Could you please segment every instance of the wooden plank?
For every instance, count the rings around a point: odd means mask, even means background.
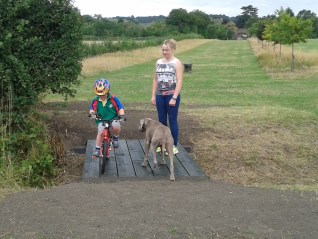
[[[186,170],[188,172],[189,176],[196,177],[206,177],[206,176],[203,172],[198,166],[195,161],[191,158],[184,148],[179,144],[178,143],[178,147],[179,153],[176,155],[180,162]]]
[[[106,163],[105,167],[105,171],[103,175],[99,175],[100,171],[100,163],[99,161],[103,159],[99,158],[92,158],[93,151],[95,148],[95,140],[88,140],[87,143],[85,158],[84,167],[83,178],[100,177],[100,176],[104,177],[105,176],[116,177],[118,176],[117,171],[117,167],[114,153],[115,152],[111,151],[110,156],[111,156],[110,160],[107,160]]]
[[[106,159],[105,170],[105,171],[103,175],[100,176],[105,177],[118,177],[118,172],[116,160],[115,155],[113,148],[112,147],[110,153],[110,157],[107,161]],[[99,159],[102,160],[102,158]]]
[[[161,154],[157,152],[158,167],[154,172],[153,167],[153,163],[152,154],[150,153],[147,167],[142,167],[143,159],[144,161],[145,140],[133,139],[135,140],[120,140],[120,147],[115,151],[112,149],[110,153],[110,159],[106,161],[105,173],[101,177],[145,178],[164,177],[169,177],[170,173],[170,164],[169,157],[165,155],[166,165],[160,165],[161,158]],[[179,143],[178,147],[179,151],[178,155],[174,155],[174,162],[175,176],[178,177],[189,178],[193,177],[200,178],[207,178],[203,171],[198,166],[194,160],[190,156],[183,147]],[[99,159],[92,159],[92,154],[95,147],[95,140],[88,140],[86,144],[86,152],[82,178],[93,178],[100,177],[99,172]]]
[[[118,177],[117,166],[116,162],[115,157],[110,157],[110,159],[107,159],[106,162],[105,166],[105,170],[104,174],[101,175],[101,177]],[[101,158],[100,160],[102,160]]]
[[[120,140],[119,143],[120,143],[120,147],[115,151],[115,156],[117,164],[118,174],[119,177],[134,177],[136,176],[133,164],[132,163],[127,145],[126,141],[124,140]]]
[[[180,162],[178,158],[175,155],[174,157],[174,173],[177,178],[177,176],[181,177],[180,176],[184,177],[189,176],[189,174]],[[169,176],[170,174],[170,159],[168,155],[165,155],[166,167],[167,167],[169,171]],[[161,160],[161,156],[162,157],[160,153],[157,153],[157,158],[158,164]],[[142,145],[145,147],[145,140],[140,140]],[[152,155],[149,154],[149,159],[152,160]]]
[[[185,177],[190,176],[189,174],[183,166],[179,160],[176,156],[175,154],[174,156],[174,173],[176,177]],[[165,156],[166,163],[169,170],[170,171],[171,171],[170,168],[170,160],[169,156]]]
[[[161,177],[166,177],[170,176],[170,172],[169,169],[166,164],[161,164],[161,159],[162,157],[160,153],[156,153],[157,163],[158,161],[157,168],[154,170],[153,156],[152,155],[151,148],[150,148],[148,156],[148,166],[146,167],[150,166],[153,172],[154,176]],[[145,152],[145,140],[140,140],[140,143],[144,152]]]
[[[144,158],[144,153],[143,151],[140,143],[139,140],[127,140],[127,146],[129,150],[132,163],[135,170],[135,173],[137,177],[153,177],[153,173],[150,167],[143,167],[142,165]]]
[[[86,178],[99,177],[99,163],[98,159],[96,160],[92,159],[93,150],[95,149],[95,140],[88,140],[87,143],[84,166],[83,173],[83,178]]]

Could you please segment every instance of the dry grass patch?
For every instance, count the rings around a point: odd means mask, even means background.
[[[214,108],[191,111],[188,114],[200,120],[200,125],[198,125],[198,133],[189,139],[194,146],[193,152],[197,161],[211,179],[226,181],[236,184],[266,187],[298,187],[304,189],[313,189],[318,190],[318,162],[317,158],[318,152],[318,138],[317,125],[306,122],[306,116],[303,116],[305,123],[295,125],[291,122],[287,122],[278,114],[282,109],[277,110],[273,108],[267,107],[260,109],[256,107],[244,108],[235,107],[231,108]]]
[[[97,74],[101,72],[110,72],[118,70],[133,65],[145,63],[161,57],[161,50],[159,46],[155,47],[150,47],[124,52],[109,53],[97,56],[84,59],[83,61],[82,76],[88,76]],[[190,40],[184,40],[177,43],[177,54],[190,50],[208,42],[211,40],[201,39],[192,39]]]
[[[293,73],[290,71],[291,67],[292,57],[291,55],[292,51],[291,46],[282,45],[281,48],[277,45],[274,47],[272,43],[264,42],[262,43],[254,38],[249,39],[253,51],[262,66],[271,77],[275,79],[296,79],[311,78],[318,74],[318,54],[315,52],[304,52],[299,50],[295,52],[295,70]]]

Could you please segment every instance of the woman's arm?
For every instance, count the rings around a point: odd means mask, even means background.
[[[176,63],[176,80],[177,78],[176,87],[173,96],[169,103],[169,105],[174,106],[176,102],[176,100],[175,100],[179,95],[180,94],[183,82],[183,65],[181,61],[179,59]]]
[[[156,63],[154,75],[153,80],[152,91],[151,102],[153,106],[156,106],[156,99],[157,83],[157,74],[156,76],[157,63]]]

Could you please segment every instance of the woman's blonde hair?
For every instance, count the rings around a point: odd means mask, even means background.
[[[171,49],[176,50],[176,41],[173,39],[168,39],[164,41],[163,44],[168,45],[169,45]]]

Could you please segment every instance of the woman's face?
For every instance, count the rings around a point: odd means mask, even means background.
[[[162,47],[162,53],[165,58],[169,59],[173,53],[173,52],[170,46],[166,44],[163,44]]]

